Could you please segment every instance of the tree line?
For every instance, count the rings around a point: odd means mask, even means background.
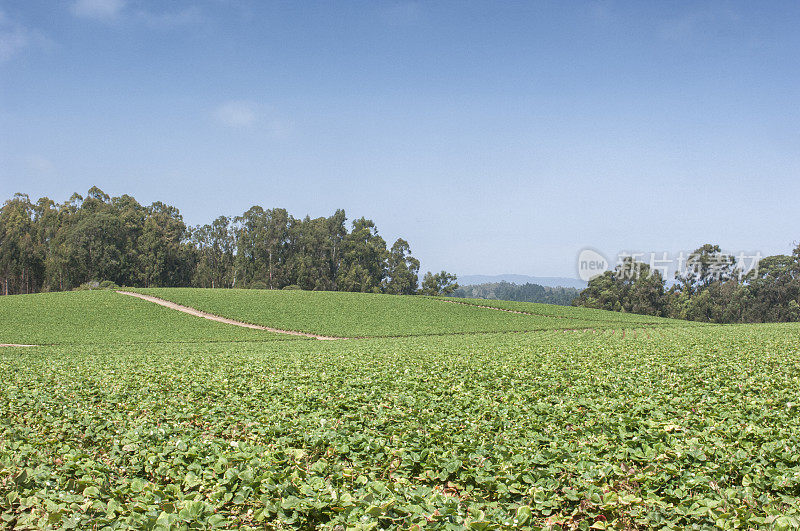
[[[16,194],[0,208],[0,293],[12,294],[70,290],[94,281],[109,281],[119,285],[146,287],[177,287],[294,289],[371,292],[395,294],[447,294],[457,287],[455,276],[445,272],[425,274],[420,287],[419,276],[420,261],[412,255],[408,242],[400,237],[389,248],[372,220],[363,217],[353,221],[348,231],[344,209],[328,217],[298,219],[282,208],[266,209],[256,205],[237,217],[220,216],[211,223],[194,227],[186,226],[177,208],[158,201],[145,207],[128,195],[111,197],[95,186],[84,197],[76,193],[68,200],[59,204],[44,196],[33,203],[26,194]]]
[[[590,280],[588,288],[579,295],[573,304],[580,306],[699,321],[722,323],[750,323],[800,321],[800,245],[789,255],[778,255],[762,258],[751,271],[745,271],[733,256],[723,253],[719,245],[705,244],[688,256],[685,270],[676,274],[675,283],[668,288],[660,270],[651,270],[650,266],[627,256],[616,268]]]
[[[458,288],[453,292],[453,297],[503,300],[565,305],[570,305],[579,294],[580,290],[567,287],[548,287],[530,283],[519,285],[503,281],[498,283],[487,283],[464,286]]]

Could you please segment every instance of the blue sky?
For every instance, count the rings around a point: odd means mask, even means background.
[[[322,216],[344,207],[350,217],[371,217],[389,242],[404,236],[426,269],[445,269],[462,274],[513,273],[575,277],[577,252],[588,245],[612,256],[621,250],[678,252],[711,241],[732,252],[786,253],[800,238],[800,35],[800,2],[264,2],[258,1],[152,2],[132,0],[0,1],[0,198],[21,192],[61,201],[96,184],[110,195],[131,194],[144,204],[159,200],[178,206],[188,224],[205,223],[220,215],[237,215],[253,204],[285,207],[296,216]]]

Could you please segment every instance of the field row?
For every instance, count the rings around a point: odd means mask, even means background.
[[[633,339],[611,331],[438,337],[331,342],[299,341],[227,344],[59,348],[0,352],[0,469],[0,508],[4,521],[22,526],[145,527],[158,524],[227,526],[378,527],[476,528],[563,525],[758,527],[795,521],[800,502],[800,409],[797,402],[800,332],[796,325],[656,330]]]
[[[478,301],[483,304],[526,311],[531,314],[519,314],[478,308],[474,299],[450,299],[464,304],[451,304],[442,299],[417,296],[392,296],[360,293],[251,290],[200,290],[188,288],[159,288],[155,289],[138,289],[133,291],[155,296],[207,312],[254,324],[334,336],[353,337],[389,337],[486,332],[514,332],[577,328],[600,328],[649,325],[668,326],[687,326],[686,322],[576,308],[527,303],[512,303],[513,308],[500,301]]]
[[[702,323],[687,321],[677,321],[673,319],[628,313],[606,311],[590,308],[565,306],[515,301],[459,298],[449,297],[443,297],[439,300],[446,300],[462,304],[467,304],[482,307],[494,308],[516,312],[521,312],[536,316],[545,316],[576,320],[584,322],[594,322],[611,323],[623,326],[652,325],[671,326],[702,326]]]
[[[99,344],[234,341],[262,341],[296,339],[291,336],[241,328],[202,319],[109,291],[79,291],[75,292],[7,296],[0,299],[0,343],[16,343],[46,345],[53,344]]]
[[[458,300],[463,304],[452,304],[440,299],[417,296],[392,296],[355,293],[249,290],[208,290],[172,288],[134,290],[227,318],[272,328],[332,336],[352,338],[537,331],[559,329],[597,329],[638,326],[690,326],[687,322],[548,305],[491,301]],[[142,300],[108,291],[84,291],[2,297],[0,304],[0,343],[43,344],[94,344],[294,340],[305,338],[242,328],[195,317]],[[530,313],[523,314],[479,308],[474,305],[478,303]]]

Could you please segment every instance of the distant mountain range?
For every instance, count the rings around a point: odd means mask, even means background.
[[[491,283],[506,282],[521,285],[527,283],[536,284],[549,287],[569,287],[579,289],[586,289],[587,283],[579,279],[564,277],[538,277],[525,275],[511,274],[503,274],[501,275],[459,275],[457,282],[461,286]]]

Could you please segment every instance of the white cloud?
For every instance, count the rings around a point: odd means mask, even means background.
[[[194,5],[180,10],[170,11],[135,10],[133,5],[127,0],[74,0],[71,7],[73,15],[80,18],[87,18],[107,22],[122,20],[144,25],[151,29],[167,29],[196,23],[202,20],[201,10]]]
[[[7,61],[29,46],[36,45],[45,46],[49,41],[39,32],[26,27],[12,20],[0,9],[0,63]]]
[[[9,59],[15,55],[29,44],[30,40],[30,36],[27,30],[23,27],[17,24],[12,23],[6,19],[4,15],[0,11],[0,61],[4,61]]]
[[[284,139],[290,137],[294,131],[294,124],[289,121],[281,119],[272,119],[266,124],[268,133],[272,138],[279,139]]]
[[[75,0],[72,6],[72,11],[74,15],[79,17],[96,19],[101,20],[111,20],[117,18],[125,7],[125,0]]]
[[[612,11],[612,4],[610,0],[598,0],[588,4],[588,10],[591,21],[596,25],[602,27],[607,26],[614,21],[614,15]]]
[[[141,11],[137,14],[139,19],[146,25],[152,29],[165,29],[197,23],[201,21],[202,17],[200,9],[194,6],[182,10],[173,12],[166,12],[156,13],[148,11]]]
[[[214,110],[213,115],[216,120],[224,125],[231,127],[245,127],[253,125],[256,121],[258,117],[258,107],[254,102],[245,100],[236,100],[234,101],[229,101],[221,105]]]
[[[697,39],[716,35],[735,30],[738,26],[742,19],[737,12],[727,9],[707,9],[703,11],[691,12],[663,23],[659,29],[659,35],[663,40],[681,43],[688,43]]]
[[[230,100],[217,107],[211,114],[214,120],[225,126],[238,129],[253,128],[253,131],[274,139],[286,139],[293,135],[295,128],[294,123],[275,109],[255,102],[251,100]]]
[[[417,1],[402,0],[388,5],[382,8],[381,16],[386,23],[390,25],[397,25],[399,26],[411,24],[418,22],[422,13],[422,9]]]
[[[52,161],[44,157],[38,156],[32,156],[27,159],[27,165],[30,170],[35,174],[39,175],[44,174],[49,174],[54,173],[55,167]]]

